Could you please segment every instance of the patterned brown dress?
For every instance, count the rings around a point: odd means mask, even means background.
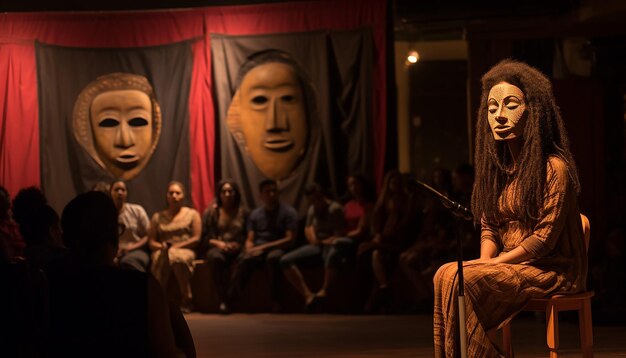
[[[164,288],[166,288],[169,277],[173,273],[177,279],[183,300],[191,301],[191,279],[194,269],[193,262],[196,257],[195,251],[187,248],[180,248],[171,247],[158,250],[152,252],[151,272]],[[187,207],[182,207],[180,213],[173,217],[165,210],[154,214],[150,225],[156,229],[156,241],[163,243],[175,244],[189,240],[196,234],[193,229],[194,222],[200,222],[200,215],[195,209]]]
[[[584,291],[587,268],[587,262],[581,220],[575,192],[571,184],[566,163],[557,157],[551,157],[547,165],[547,190],[539,220],[533,228],[526,228],[512,216],[511,205],[515,205],[514,189],[515,179],[511,182],[500,198],[500,216],[502,220],[498,223],[482,222],[481,240],[489,240],[495,243],[501,255],[520,246],[533,255],[533,259],[517,264],[465,263],[464,269],[468,357],[499,357],[499,353],[487,336],[486,332],[499,327],[514,316],[532,298],[543,297],[555,293],[563,294]],[[434,348],[436,357],[454,357],[457,319],[457,262],[443,265],[434,277],[435,296],[434,309]]]

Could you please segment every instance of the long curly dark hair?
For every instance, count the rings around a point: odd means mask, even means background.
[[[233,190],[235,206],[237,208],[239,208],[241,203],[241,193],[238,184],[232,180],[228,179],[222,179],[218,184],[216,188],[215,197],[215,203],[220,209],[223,205],[220,195],[222,188],[227,184],[229,184]]]
[[[494,66],[482,78],[482,92],[476,127],[476,144],[475,155],[476,177],[472,199],[472,209],[476,223],[483,217],[493,222],[498,222],[498,200],[509,180],[515,177],[518,183],[515,189],[516,204],[511,207],[516,218],[530,226],[536,223],[544,200],[546,181],[546,167],[550,156],[555,156],[566,162],[570,180],[577,195],[580,191],[580,184],[575,163],[569,148],[569,140],[557,105],[554,97],[550,80],[538,70],[524,63],[508,59]],[[522,137],[523,144],[516,166],[505,141],[495,141],[488,121],[488,97],[491,87],[505,81],[520,88],[525,96],[527,120]]]

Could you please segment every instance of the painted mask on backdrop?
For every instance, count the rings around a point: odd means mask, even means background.
[[[136,176],[147,164],[157,145],[161,128],[161,112],[152,87],[145,77],[133,74],[123,73],[112,73],[98,78],[83,89],[75,103],[73,119],[75,138],[97,163],[115,177],[128,180]]]
[[[229,128],[240,144],[244,146],[246,151],[258,169],[268,178],[279,180],[287,177],[296,167],[306,150],[308,142],[309,131],[307,119],[307,110],[305,94],[295,69],[289,64],[281,62],[265,62],[254,67],[245,74],[229,108],[227,122]]]

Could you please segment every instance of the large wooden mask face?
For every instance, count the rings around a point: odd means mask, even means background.
[[[267,178],[282,179],[288,176],[295,168],[306,149],[308,134],[307,118],[304,92],[294,69],[288,64],[276,62],[268,62],[257,66],[250,70],[244,77],[239,88],[236,92],[228,112],[227,125],[237,140],[243,145],[256,166]]]
[[[128,180],[136,176],[145,166],[148,162],[157,145],[161,127],[161,115],[159,106],[155,98],[152,87],[145,77],[132,74],[116,73],[99,77],[88,85],[80,94],[75,105],[73,120],[75,138],[97,163],[115,177]]]

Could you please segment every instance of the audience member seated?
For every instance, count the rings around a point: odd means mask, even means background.
[[[352,239],[355,246],[370,239],[372,234],[371,228],[372,224],[371,221],[375,197],[375,193],[365,178],[360,175],[352,175],[347,178],[348,192],[342,199],[344,206],[344,213],[346,225],[346,236]],[[365,296],[370,284],[371,278],[362,268],[362,264],[357,266],[357,274],[355,283],[357,300],[352,303],[357,306],[363,306],[359,298]],[[354,311],[361,311],[355,307],[350,307]]]
[[[435,272],[443,263],[456,259],[458,252],[457,238],[460,234],[463,239],[464,246],[470,251],[464,252],[464,257],[474,257],[473,253],[478,242],[478,231],[474,229],[472,222],[464,220],[454,220],[451,211],[444,207],[439,199],[428,193],[423,193],[426,195],[422,211],[423,219],[414,244],[400,255],[399,262],[405,274],[412,284],[416,294],[416,303],[414,308],[420,311],[432,311],[433,303],[433,291],[432,280]],[[469,206],[473,181],[473,167],[466,165],[461,165],[451,174],[446,169],[437,169],[433,173],[431,186],[441,193],[465,207]]]
[[[6,265],[10,263],[11,262],[11,258],[9,252],[8,245],[8,241],[4,236],[4,235],[1,231],[0,234],[0,265]]]
[[[348,196],[344,206],[344,212],[346,227],[346,236],[355,242],[359,242],[368,240],[371,234],[371,217],[373,208],[372,191],[367,180],[363,175],[352,175],[347,178],[348,192]]]
[[[448,197],[452,195],[453,189],[453,182],[452,180],[453,176],[450,170],[443,168],[439,167],[434,169],[432,173],[432,187],[442,194]]]
[[[170,317],[175,312],[170,312],[163,290],[151,275],[133,270],[124,270],[113,266],[118,248],[118,211],[109,197],[102,192],[89,192],[78,196],[65,207],[62,216],[63,239],[71,254],[70,259],[52,264],[48,266],[50,315],[48,344],[50,357],[195,357],[195,350],[192,343],[177,349],[174,330],[183,335],[189,330],[185,327],[173,326]],[[181,321],[177,319],[176,324],[180,325]],[[182,341],[190,342],[188,337]]]
[[[31,218],[24,223],[20,225],[20,229],[23,233],[26,244],[24,251],[24,256],[34,268],[44,269],[48,264],[57,260],[62,259],[68,255],[68,250],[62,245],[60,221],[59,216],[53,208],[46,204],[34,211]]]
[[[201,221],[200,214],[194,209],[182,205],[185,198],[185,190],[183,184],[179,182],[173,181],[169,183],[166,196],[168,208],[153,215],[149,230],[149,246],[153,250],[152,257],[151,271],[164,288],[167,288],[168,281],[172,275],[176,279],[180,292],[180,301],[182,312],[190,312],[192,308],[191,278],[193,273],[193,262],[196,257],[194,249],[198,244],[201,236]]]
[[[405,173],[401,173],[406,199],[406,211],[404,233],[408,241],[414,241],[421,226],[424,203],[427,194],[422,190],[417,183],[413,174]]]
[[[451,198],[458,203],[468,208],[470,207],[474,181],[474,167],[468,164],[461,164],[455,168],[455,169],[452,173],[452,187]]]
[[[297,220],[297,213],[294,208],[280,201],[277,183],[273,180],[264,180],[259,184],[260,198],[263,205],[253,210],[250,214],[247,225],[247,237],[245,243],[245,250],[239,256],[233,275],[233,282],[229,296],[233,299],[240,294],[244,285],[255,267],[265,264],[270,284],[272,304],[274,312],[279,310],[279,290],[280,276],[279,261],[295,240],[298,225]]]
[[[474,167],[468,164],[460,164],[452,173],[452,189],[451,198],[466,208],[470,208],[474,182]],[[480,240],[480,229],[470,221],[466,220],[455,220],[461,228],[459,232],[463,240],[463,257],[466,258],[479,256]],[[455,239],[452,250],[454,253],[452,257],[456,258],[458,254],[458,246]]]
[[[400,173],[396,171],[391,171],[386,174],[381,192],[375,206],[372,219],[373,227],[373,239],[360,244],[358,249],[359,275],[366,275],[363,268],[369,260],[374,276],[374,286],[364,309],[369,312],[385,308],[390,299],[389,282],[390,273],[396,263],[398,254],[403,250],[407,241],[406,229],[407,219],[411,216],[409,202]]]
[[[432,310],[432,278],[437,268],[443,263],[451,260],[449,249],[453,243],[455,233],[453,229],[454,225],[451,213],[437,199],[430,197],[425,202],[422,221],[415,243],[401,254],[399,258],[400,266],[416,291],[416,307],[421,311]]]
[[[345,220],[342,206],[338,203],[329,199],[318,184],[312,184],[307,187],[305,194],[310,206],[307,213],[304,233],[308,243],[283,256],[280,260],[280,264],[287,279],[305,299],[306,309],[310,310],[315,301],[326,297],[328,288],[336,276],[337,267],[346,259],[353,244],[352,239],[345,237]],[[297,265],[309,261],[319,261],[320,258],[324,264],[324,280],[321,288],[317,293],[313,293],[305,281]]]
[[[20,225],[27,220],[31,214],[39,208],[47,204],[47,199],[38,187],[30,186],[20,190],[13,200],[13,205],[12,209],[13,213],[13,219]],[[58,241],[61,241],[60,236]]]
[[[0,239],[5,241],[5,246],[8,257],[12,260],[22,255],[25,244],[19,231],[19,227],[12,218],[11,209],[11,200],[8,192],[4,187],[0,186]]]
[[[50,262],[66,256],[68,251],[62,247],[60,233],[60,222],[57,213],[46,204],[46,199],[38,188],[30,187],[20,190],[13,201],[13,217],[19,226],[19,230],[25,242],[24,255],[27,261],[19,260],[3,267],[7,270],[2,274],[7,276],[0,278],[2,285],[2,291],[7,294],[0,295],[5,299],[0,306],[8,309],[0,314],[1,320],[5,327],[10,327],[10,331],[0,328],[0,331],[10,333],[2,336],[7,340],[1,343],[2,353],[8,356],[45,356],[44,338],[46,330],[48,310],[47,305],[47,282],[45,275],[41,269]]]
[[[219,310],[223,313],[228,313],[230,309],[227,297],[230,273],[230,267],[240,253],[245,239],[247,211],[241,204],[241,194],[238,186],[234,181],[224,180],[218,184],[215,201],[207,208],[202,217],[202,237],[201,242],[209,244],[209,249],[206,255],[208,260],[212,267],[213,279],[220,303]]]
[[[142,272],[146,272],[148,268],[150,259],[148,251],[148,233],[150,223],[145,209],[140,205],[127,202],[128,191],[124,180],[116,180],[111,185],[110,195],[118,211],[119,235],[119,247],[116,259],[120,267],[125,268],[134,269]]]
[[[28,262],[19,258],[11,262],[5,241],[0,231],[0,350],[0,357],[47,357],[45,347],[45,334],[47,326],[47,286],[42,271],[34,269]]]
[[[63,245],[61,237],[61,230],[59,217],[55,210],[46,203],[47,201],[45,197],[37,187],[30,187],[20,190],[13,200],[13,209],[14,217],[19,226],[19,229],[26,245],[24,249],[24,256],[32,267],[38,269],[43,269],[46,265],[55,260],[65,257],[69,253]]]

